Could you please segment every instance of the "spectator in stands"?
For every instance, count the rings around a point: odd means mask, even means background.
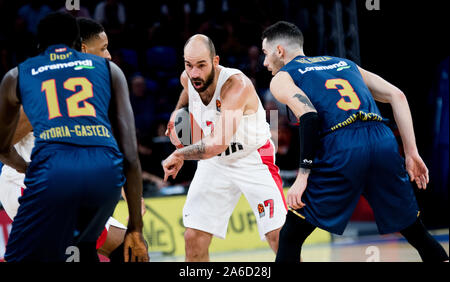
[[[259,47],[253,45],[248,48],[248,54],[246,58],[244,58],[239,68],[251,79],[259,95],[262,96],[263,92],[264,91],[269,88],[269,83],[271,79],[268,73],[264,68],[262,63],[263,61]]]
[[[3,77],[13,66],[11,62],[11,57],[12,55],[7,46],[7,42],[0,39],[0,77]]]
[[[26,22],[27,30],[36,36],[37,30],[37,26],[40,20],[51,12],[52,12],[51,8],[45,4],[43,0],[34,0],[27,4],[26,4],[19,9],[17,15],[22,18]]]
[[[10,1],[4,0],[0,0],[0,42],[0,46],[4,46],[2,41],[7,41],[12,31],[16,14],[11,12],[13,5]]]
[[[163,172],[160,164],[162,160],[159,156],[158,152],[154,150],[154,145],[151,139],[150,133],[145,136],[138,135],[138,150],[139,156],[141,163],[142,173],[142,177],[145,184],[150,184],[152,192],[154,192],[167,186],[171,183],[164,181],[163,177]],[[148,185],[144,185],[144,187],[148,187]]]
[[[298,138],[294,138],[299,135],[297,127],[290,126],[285,116],[280,116],[278,127],[278,146],[276,154],[276,158],[277,164],[281,170],[298,170],[299,156],[299,151]]]
[[[125,8],[123,4],[117,0],[106,0],[101,2],[96,6],[94,14],[94,19],[96,20],[106,27],[116,27],[124,25],[126,22],[126,15]]]
[[[141,74],[137,74],[131,78],[130,86],[131,84],[130,98],[135,118],[136,130],[139,134],[144,135],[148,134],[152,129],[152,124],[154,120],[155,112],[155,104],[154,100],[152,96],[147,89],[146,80]]]
[[[119,0],[106,0],[101,2],[96,6],[94,14],[94,19],[102,24],[111,40],[114,44],[119,46],[123,46],[125,42],[122,42],[122,38],[125,34],[123,33],[124,31],[127,18],[125,7]]]
[[[135,73],[139,71],[137,68],[128,62],[127,61],[121,49],[113,49],[115,48],[110,46],[114,46],[114,42],[110,39],[109,33],[108,35],[110,44],[109,42],[108,48],[110,51],[111,56],[111,60],[121,68],[124,73],[126,77],[130,77],[133,73]]]
[[[26,59],[31,56],[36,55],[35,52],[37,45],[35,38],[32,33],[28,31],[27,26],[25,20],[21,17],[17,17],[14,22],[14,26],[9,39],[10,51],[14,52],[11,59],[13,64],[16,65],[22,62]]]

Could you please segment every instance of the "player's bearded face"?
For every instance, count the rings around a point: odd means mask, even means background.
[[[191,77],[188,72],[188,75],[192,84],[197,91],[198,92],[202,92],[206,90],[212,83],[214,79],[215,75],[215,70],[214,65],[211,65],[211,70],[208,75],[204,78],[200,77]]]

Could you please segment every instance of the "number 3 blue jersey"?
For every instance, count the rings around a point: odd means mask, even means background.
[[[359,120],[382,121],[383,119],[380,114],[379,110],[355,63],[346,59],[328,56],[312,57],[298,56],[283,67],[280,71],[284,71],[288,72],[297,86],[304,91],[316,109],[320,118],[322,134],[330,132]]]
[[[316,109],[320,119],[323,136],[320,140],[305,192],[302,196],[305,206],[297,212],[313,225],[336,234],[342,234],[362,194],[367,199],[374,213],[379,232],[383,234],[400,231],[413,223],[417,218],[419,210],[409,178],[404,165],[405,163],[399,152],[397,142],[391,130],[383,121],[375,101],[366,85],[356,64],[346,59],[331,57],[305,57],[299,56],[280,69],[289,73],[298,87],[304,91]]]
[[[108,111],[111,98],[111,81],[108,61],[101,57],[76,51],[64,45],[54,45],[47,48],[45,52],[22,63],[18,66],[19,74],[18,87],[24,110],[32,125],[36,139],[35,143],[36,147],[45,143],[65,143],[84,146],[106,146],[118,149],[117,143],[112,134],[110,122],[108,116]]]

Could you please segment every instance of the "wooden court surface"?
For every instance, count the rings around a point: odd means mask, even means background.
[[[398,234],[391,234],[382,236],[378,235],[355,238],[342,238],[333,240],[331,243],[310,245],[304,246],[302,253],[302,258],[304,262],[393,262],[420,262],[421,260],[416,250],[412,247]],[[275,259],[275,254],[268,248],[249,251],[239,251],[216,253],[210,254],[211,262],[273,262]],[[439,242],[444,248],[448,255],[449,251],[449,229],[442,229],[440,230],[434,230],[430,232]],[[184,261],[184,257],[166,257],[155,254],[151,257],[151,261],[175,261],[179,262]]]

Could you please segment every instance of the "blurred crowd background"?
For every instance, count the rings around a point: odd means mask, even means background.
[[[345,57],[354,61],[366,69],[377,73],[404,91],[412,109],[419,149],[430,169],[431,182],[428,191],[416,191],[420,205],[425,209],[425,222],[431,226],[448,226],[448,149],[449,143],[448,126],[448,49],[448,43],[444,43],[446,25],[442,23],[444,9],[426,4],[418,6],[408,1],[396,1],[396,4],[381,0],[380,10],[369,10],[366,4],[374,1],[350,0],[305,0],[154,0],[150,1],[118,0],[80,0],[80,9],[69,11],[75,16],[89,17],[98,21],[104,26],[109,39],[109,49],[113,61],[121,67],[128,80],[138,136],[139,150],[144,176],[145,195],[158,196],[164,187],[182,186],[187,187],[195,171],[196,162],[186,162],[176,181],[164,182],[161,161],[175,149],[164,135],[167,122],[181,92],[179,77],[184,68],[183,59],[183,47],[186,40],[195,33],[202,33],[211,37],[214,43],[222,65],[241,69],[253,82],[267,111],[278,110],[278,129],[272,132],[277,145],[276,163],[280,168],[285,187],[289,186],[295,176],[298,165],[298,128],[289,122],[288,113],[270,95],[269,86],[271,75],[263,66],[263,55],[261,51],[261,33],[268,26],[279,20],[292,21],[300,27],[305,37],[305,53],[310,56],[327,55]],[[36,55],[36,27],[40,19],[52,11],[66,10],[66,0],[20,0],[14,1],[0,0],[0,77],[30,56]],[[397,133],[389,107],[379,105],[383,114],[390,119],[393,131]]]

